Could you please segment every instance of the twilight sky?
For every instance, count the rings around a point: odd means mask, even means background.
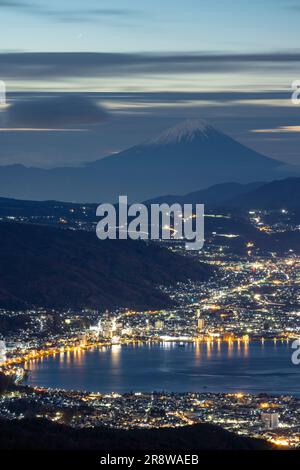
[[[291,85],[294,80],[300,80],[300,57],[299,36],[300,0],[218,0],[153,1],[129,0],[35,0],[0,0],[0,79],[6,82],[8,106],[0,110],[0,164],[18,163],[48,167],[79,164],[96,159],[152,137],[158,132],[186,118],[195,117],[204,118],[225,132],[258,151],[290,163],[299,163],[300,125],[300,107],[291,103]]]

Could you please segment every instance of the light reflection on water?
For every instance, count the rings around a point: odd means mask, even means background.
[[[25,365],[31,371],[28,384],[54,388],[77,389],[105,392],[151,391],[158,390],[181,392],[188,391],[223,392],[242,391],[252,393],[288,393],[300,395],[299,384],[300,368],[291,363],[291,348],[289,343],[279,341],[251,342],[213,342],[186,344],[184,348],[175,343],[140,344],[99,348],[62,353],[32,361]]]

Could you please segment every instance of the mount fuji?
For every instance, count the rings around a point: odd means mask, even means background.
[[[257,181],[268,181],[281,178],[290,174],[282,163],[262,155],[248,148],[201,120],[188,120],[166,131],[156,138],[144,143],[88,164],[82,167],[48,169],[28,168],[21,165],[4,166],[0,167],[0,180],[1,196],[35,200],[54,199],[64,201],[93,202],[116,202],[119,195],[128,195],[129,201],[142,201],[167,194],[184,194],[216,184],[232,181],[242,183]]]

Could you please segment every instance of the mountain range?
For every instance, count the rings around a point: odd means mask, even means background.
[[[242,195],[247,194],[252,191],[255,191],[265,184],[262,182],[257,182],[245,184],[230,182],[226,183],[220,183],[201,190],[182,195],[166,195],[146,201],[146,204],[159,204],[166,203],[171,205],[175,203],[184,204],[198,204],[202,203],[210,207],[225,205],[230,201],[237,199]],[[0,214],[1,212],[1,202],[0,204]]]
[[[212,186],[208,188],[183,195],[167,195],[145,201],[147,205],[152,203],[159,204],[166,203],[170,205],[175,203],[186,204],[205,204],[206,211],[223,209],[228,211],[255,209],[290,209],[299,212],[300,208],[300,178],[287,178],[266,183],[256,182],[247,184],[233,183],[225,183]],[[57,201],[35,201],[6,198],[0,198],[0,219],[5,220],[15,219],[28,222],[67,228],[78,228],[83,223],[89,225],[91,230],[98,220],[96,214],[97,204],[80,204]]]
[[[257,209],[282,209],[286,208],[291,209],[300,209],[300,178],[293,177],[295,178],[288,178],[281,180],[277,180],[264,184],[235,196],[226,204],[230,206],[248,209],[254,208]]]
[[[267,182],[258,182],[246,184],[234,183],[225,183],[211,186],[211,187],[184,195],[168,195],[148,200],[147,204],[153,203],[160,204],[164,203],[171,204],[177,203],[184,204],[198,204],[203,203],[209,208],[215,208],[262,209],[281,209],[285,208],[292,209],[300,209],[300,178],[295,177]],[[1,213],[1,203],[0,205],[0,215]]]
[[[141,201],[168,194],[183,194],[205,188],[211,185],[233,181],[240,183],[249,183],[253,181],[269,181],[286,176],[293,170],[280,162],[260,154],[250,149],[203,121],[197,120],[188,120],[174,127],[152,140],[80,167],[45,169],[13,165],[0,167],[0,180],[1,196],[24,199],[39,200],[54,199],[64,201],[91,202],[116,202],[119,195],[126,194],[131,201]]]

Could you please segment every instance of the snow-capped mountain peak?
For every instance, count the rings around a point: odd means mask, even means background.
[[[152,145],[157,145],[176,144],[184,142],[193,142],[197,138],[206,139],[214,133],[216,132],[214,128],[204,120],[196,119],[189,119],[167,130],[154,139],[148,143]]]

